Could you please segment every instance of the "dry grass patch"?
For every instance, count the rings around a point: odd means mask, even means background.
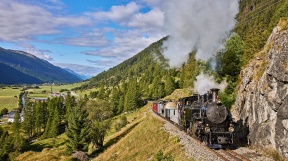
[[[288,18],[287,17],[285,18],[281,18],[278,24],[279,28],[280,26],[280,31],[286,30],[288,27]]]
[[[163,130],[163,122],[152,116],[150,112],[138,112],[143,116],[128,126],[119,133],[112,137],[107,138],[104,146],[109,145],[105,151],[98,156],[95,160],[121,160],[125,161],[130,160],[153,160],[159,156],[165,158],[169,160],[187,160],[187,159],[182,149],[178,139],[174,137],[169,135],[170,134]],[[109,142],[114,139],[118,137],[117,141],[110,145]],[[147,107],[142,109],[147,111]]]
[[[34,142],[30,147],[30,151],[28,151],[20,155],[15,159],[18,161],[34,161],[38,160],[45,161],[68,161],[72,160],[72,157],[68,156],[65,155],[66,145],[65,147],[65,142],[67,138],[68,137],[64,134],[58,135],[54,143],[53,138],[46,139]]]
[[[169,100],[176,101],[183,97],[187,97],[191,95],[192,91],[188,89],[176,89],[172,94],[164,98],[164,100]]]
[[[29,161],[34,161],[38,160],[45,161],[68,161],[72,160],[72,157],[65,156],[65,146],[61,146],[63,147],[50,149],[46,148],[41,151],[43,152],[35,152],[29,151],[22,154],[16,158],[16,161],[24,161],[22,160]]]

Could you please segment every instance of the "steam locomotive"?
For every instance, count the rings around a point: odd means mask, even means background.
[[[203,95],[194,94],[193,96],[181,98],[179,99],[177,104],[173,102],[169,101],[159,101],[152,103],[152,110],[159,115],[174,123],[178,125],[180,129],[187,131],[188,134],[197,138],[203,143],[209,147],[215,149],[225,148],[227,146],[233,144],[234,132],[234,126],[231,115],[229,111],[223,104],[218,101],[218,93],[219,89],[213,88]]]

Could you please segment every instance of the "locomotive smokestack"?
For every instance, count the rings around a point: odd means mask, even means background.
[[[213,88],[209,90],[213,91],[212,92],[212,102],[217,102],[218,91],[221,90],[217,88]]]

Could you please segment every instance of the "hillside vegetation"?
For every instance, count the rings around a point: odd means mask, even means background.
[[[282,17],[288,17],[288,0],[242,0],[240,3],[240,11],[237,17],[238,22],[235,30],[241,37],[244,42],[245,46],[245,51],[243,57],[243,64],[247,63],[255,54],[262,50],[267,40],[273,29],[277,24]]]
[[[72,83],[77,82],[82,80],[80,78],[59,67],[55,66],[44,60],[38,58],[30,54],[21,51],[9,50],[4,49],[0,47],[0,64],[1,68],[0,73],[0,83],[5,84],[30,84],[47,83],[51,82],[56,83]]]
[[[0,82],[3,84],[29,84],[33,83],[37,84],[42,83],[42,81],[34,77],[27,74],[21,72],[15,69],[14,68],[0,62],[0,70],[1,80]]]
[[[105,138],[104,145],[104,152],[96,151],[90,146],[89,158],[96,160],[150,160],[148,159],[154,160],[167,158],[165,160],[190,160],[185,155],[177,138],[175,137],[171,137],[168,132],[165,132],[163,128],[163,122],[152,116],[149,110],[150,104],[149,104],[135,112],[129,113],[124,116],[127,117],[128,124],[119,131],[118,131],[113,128],[108,132],[108,136]],[[28,161],[39,160],[72,160],[72,156],[65,156],[65,143],[67,140],[67,136],[63,134],[57,137],[54,144],[53,138],[45,139],[32,143],[30,150],[18,156],[15,160],[24,160]],[[113,119],[113,125],[115,125],[118,120],[119,116],[118,116]]]

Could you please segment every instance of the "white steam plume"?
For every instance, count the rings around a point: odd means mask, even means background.
[[[163,4],[162,9],[165,14],[165,23],[164,28],[166,32],[169,36],[168,40],[162,45],[163,50],[163,54],[169,61],[170,67],[180,67],[188,58],[189,54],[193,49],[197,49],[196,57],[199,59],[206,60],[213,56],[216,50],[219,49],[223,41],[228,35],[231,30],[235,24],[235,17],[238,12],[238,0],[162,0]]]
[[[200,93],[198,94],[203,94],[210,90],[212,88],[218,88],[221,90],[219,91],[224,91],[225,87],[226,89],[227,83],[228,82],[224,81],[219,84],[215,82],[213,77],[212,76],[208,76],[202,73],[195,78],[198,80],[194,82],[194,85],[196,92]]]

